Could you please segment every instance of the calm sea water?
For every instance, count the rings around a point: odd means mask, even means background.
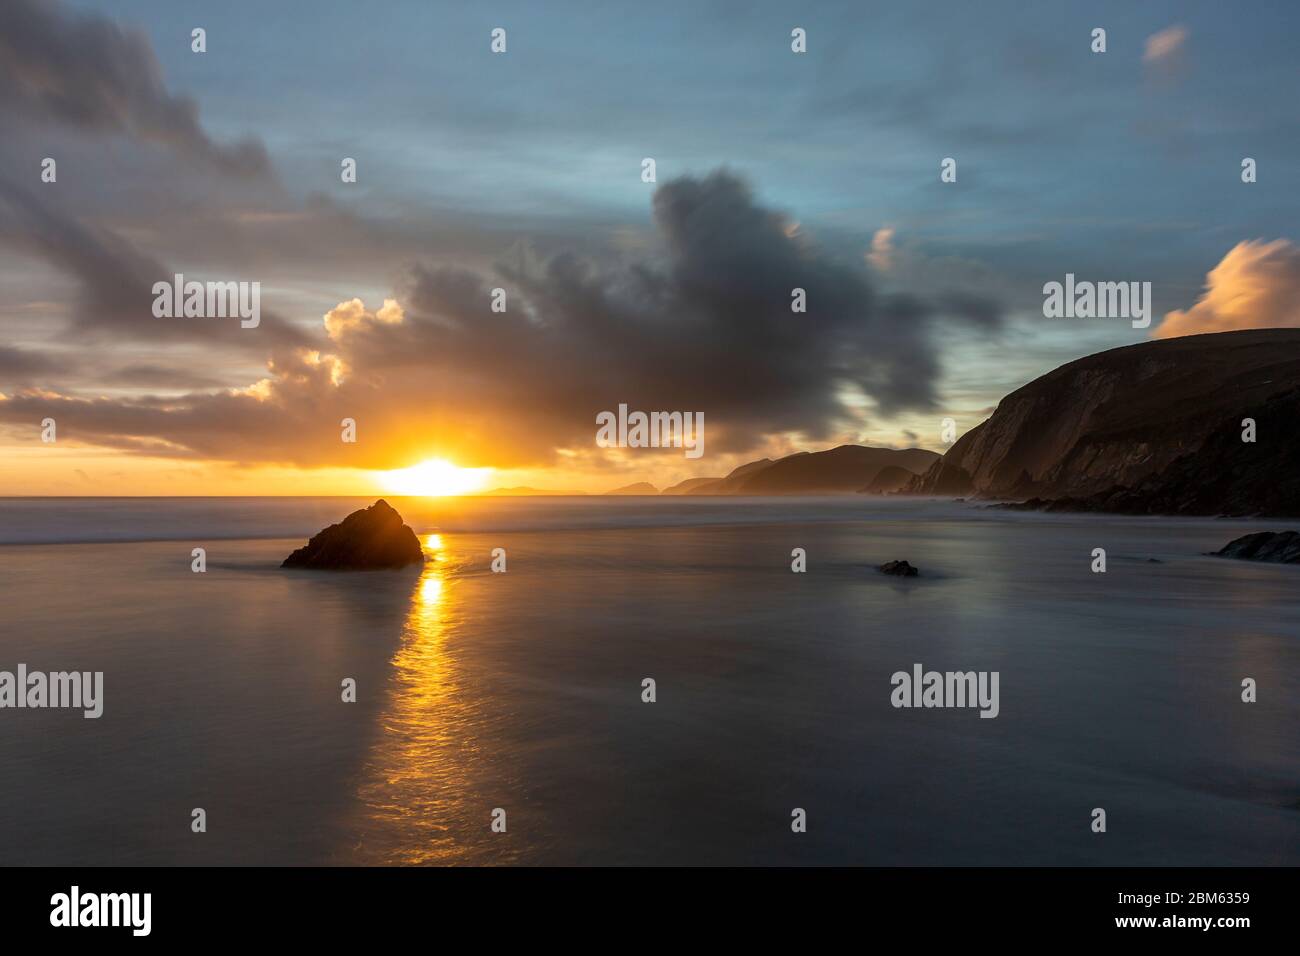
[[[424,571],[335,574],[280,571],[277,563],[305,537],[368,499],[13,499],[0,501],[0,669],[103,670],[105,713],[0,709],[0,863],[114,864],[645,863],[733,864],[1300,864],[1300,568],[1225,561],[1202,555],[1240,534],[1279,524],[1009,514],[956,503],[858,499],[489,499],[436,502],[389,499],[430,545]],[[1000,671],[1000,717],[980,720],[975,710],[892,708],[890,674],[919,662],[928,669]],[[872,569],[897,557],[921,567],[922,578],[900,582]],[[508,573],[489,572],[491,549],[507,549]],[[1093,547],[1108,550],[1107,574],[1089,572]],[[807,549],[808,573],[790,573],[792,548]],[[1258,681],[1258,703],[1240,702],[1241,678]],[[190,572],[193,546],[207,548],[208,572]],[[1090,832],[1092,808],[1107,809],[1108,832]],[[794,807],[807,810],[808,833],[790,832]],[[355,678],[359,701],[342,703],[340,682]],[[207,833],[190,832],[193,808],[207,811]],[[490,831],[493,808],[506,810],[507,832]],[[657,681],[657,702],[641,702],[644,677]]]

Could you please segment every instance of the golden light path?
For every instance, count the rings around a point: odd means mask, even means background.
[[[488,810],[475,795],[475,780],[486,770],[478,739],[484,716],[482,702],[465,684],[458,656],[458,643],[464,621],[458,599],[457,563],[439,534],[425,537],[426,564],[414,589],[399,648],[393,655],[386,702],[379,720],[378,737],[369,754],[360,794],[365,816],[362,862],[408,865],[463,863],[473,858],[476,844],[489,837]]]

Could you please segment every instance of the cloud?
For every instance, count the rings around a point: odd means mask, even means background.
[[[360,298],[354,298],[348,301],[340,303],[324,315],[323,320],[328,337],[333,340],[340,340],[351,331],[358,330],[368,325],[400,323],[404,317],[403,309],[395,299],[385,299],[382,307],[375,312],[368,311]]]
[[[1205,291],[1191,309],[1170,311],[1152,334],[1157,338],[1255,328],[1300,327],[1300,246],[1284,238],[1268,242],[1261,239],[1241,242],[1231,249],[1207,275]]]
[[[772,435],[795,434],[823,441],[862,420],[863,408],[844,402],[846,392],[867,396],[882,415],[935,408],[940,365],[934,335],[945,321],[988,328],[1001,322],[998,305],[978,296],[945,294],[936,300],[875,290],[861,258],[840,259],[789,228],[790,218],[759,203],[744,180],[726,170],[664,183],[653,196],[655,241],[623,258],[590,259],[563,251],[540,263],[498,264],[495,274],[449,265],[413,265],[396,297],[372,313],[356,298],[327,311],[318,345],[277,352],[265,379],[247,388],[185,396],[89,399],[17,393],[0,405],[0,418],[24,420],[39,412],[59,418],[61,433],[130,450],[237,461],[394,468],[425,457],[449,457],[461,464],[505,467],[550,464],[562,449],[596,461],[595,415],[624,403],[636,409],[704,412],[711,452],[728,453],[758,447]],[[337,425],[345,416],[358,421],[358,443],[341,444]],[[792,312],[792,289],[807,290],[807,313]],[[492,312],[492,288],[507,290],[507,311]]]
[[[264,309],[257,331],[241,329],[238,321],[158,319],[152,314],[153,284],[159,281],[171,282],[176,270],[138,251],[131,243],[111,230],[84,223],[17,185],[0,178],[0,245],[46,260],[79,281],[79,304],[72,318],[72,329],[80,335],[116,337],[147,341],[218,341],[232,348],[265,352],[268,346],[297,347],[305,342],[301,334],[272,311]]]
[[[141,362],[103,371],[97,377],[97,381],[112,387],[128,387],[138,389],[193,390],[202,389],[215,389],[222,386],[221,381],[185,366],[165,365]]]
[[[1172,25],[1146,38],[1142,60],[1144,64],[1157,69],[1166,70],[1175,68],[1180,64],[1189,34],[1188,30],[1180,25]]]
[[[0,107],[98,134],[118,134],[156,143],[211,164],[231,174],[258,175],[268,171],[266,149],[254,139],[225,145],[213,141],[200,127],[197,104],[191,99],[167,91],[160,65],[145,33],[124,29],[103,16],[69,12],[61,4],[39,0],[6,0],[4,8],[5,28],[0,33]]]
[[[873,237],[870,250],[866,256],[868,262],[879,271],[888,273],[894,266],[894,253],[893,238],[895,230],[891,227],[882,227],[876,231]]]
[[[37,376],[41,376],[59,370],[62,366],[47,355],[33,351],[0,345],[0,379],[13,382],[26,382]]]

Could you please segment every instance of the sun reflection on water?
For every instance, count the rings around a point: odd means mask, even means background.
[[[465,688],[454,643],[462,623],[453,564],[444,551],[427,561],[413,594],[400,645],[393,658],[387,701],[379,719],[379,736],[368,757],[365,777],[360,792],[366,818],[360,850],[363,856],[387,864],[443,864],[464,861],[488,831],[488,809],[468,797],[475,771],[482,768],[476,732],[482,703]],[[444,549],[440,535],[429,535],[426,549]]]
[[[436,572],[425,572],[421,580],[419,590],[419,603],[422,608],[435,607],[441,601],[444,583],[442,577]]]

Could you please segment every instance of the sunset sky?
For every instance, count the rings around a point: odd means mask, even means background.
[[[198,2],[5,0],[0,42],[0,495],[371,494],[401,485],[383,474],[438,458],[474,470],[472,485],[589,490],[723,473],[748,460],[849,442],[940,449],[940,420],[976,426],[1005,393],[1069,359],[1162,335],[1300,323],[1300,120],[1295,52],[1300,4],[1278,3],[816,3],[430,3]],[[1146,331],[1119,320],[1044,319],[1042,286],[1069,273],[1088,280],[1152,282],[1155,319]],[[703,412],[707,454],[596,447],[595,415],[619,407]],[[245,330],[235,318],[155,318],[152,285],[179,272],[188,279],[261,283],[261,324]],[[791,288],[807,289],[808,313],[791,313]],[[790,52],[792,28],[807,30],[808,53]],[[957,182],[940,183],[942,158],[958,160]],[[1242,158],[1258,161],[1258,183],[1241,182]],[[1107,52],[1091,52],[1092,28],[1107,29]],[[490,52],[494,27],[507,30],[507,53]],[[191,52],[192,28],[206,29],[207,53]],[[357,183],[340,181],[344,157],[357,160]],[[657,183],[641,182],[643,158],[656,159]],[[491,289],[506,289],[507,312],[491,311]],[[357,442],[341,441],[341,419],[357,421]],[[43,419],[57,421],[57,442],[41,441]],[[57,181],[41,181],[44,158],[57,160]]]

